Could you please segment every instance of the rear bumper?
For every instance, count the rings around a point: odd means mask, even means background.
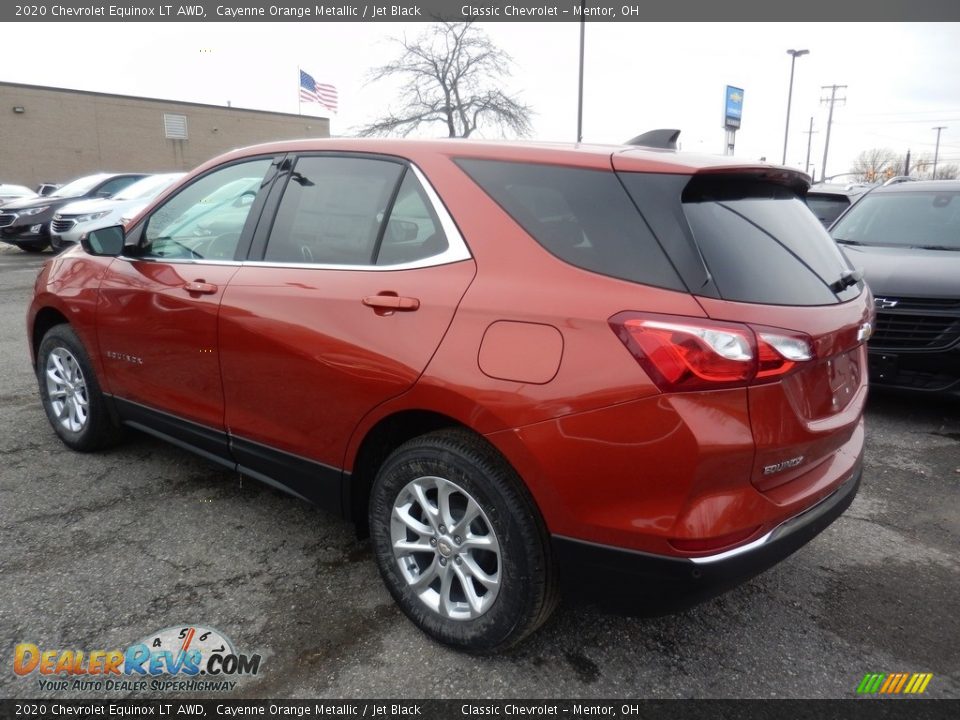
[[[790,555],[818,535],[847,509],[858,492],[862,474],[862,465],[859,461],[854,471],[835,491],[813,506],[785,521],[753,542],[713,555],[698,557],[669,557],[597,544],[556,535],[552,539],[554,554],[569,589],[580,590],[587,588],[590,596],[613,589],[620,599],[629,603],[635,600],[651,601],[650,609],[676,610],[716,595],[762,572]],[[660,608],[659,602],[668,603]]]

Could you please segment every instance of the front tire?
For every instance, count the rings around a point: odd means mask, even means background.
[[[416,438],[399,447],[384,462],[373,485],[369,511],[370,529],[375,555],[383,579],[400,608],[422,630],[440,642],[474,652],[496,652],[517,643],[544,623],[556,605],[557,591],[549,553],[549,539],[541,516],[516,473],[499,453],[483,439],[465,430],[443,430]]]
[[[41,241],[37,242],[21,243],[18,246],[21,250],[30,253],[38,253],[42,252],[47,248],[48,244],[46,241]]]
[[[45,335],[38,349],[36,370],[42,404],[53,429],[66,445],[77,451],[93,451],[115,443],[120,437],[120,430],[110,417],[103,394],[88,355],[82,343],[69,325],[61,324],[53,327]]]

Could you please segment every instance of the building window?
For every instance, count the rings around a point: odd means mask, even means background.
[[[182,140],[188,139],[187,126],[187,119],[185,115],[164,113],[163,118],[165,138],[169,139]]]

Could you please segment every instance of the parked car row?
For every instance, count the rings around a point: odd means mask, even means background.
[[[79,178],[45,196],[34,196],[8,202],[0,209],[0,240],[16,246],[28,252],[40,252],[50,245],[50,225],[57,210],[71,202],[82,199],[103,199],[111,197],[134,182],[146,177],[146,173],[102,173]]]
[[[147,176],[132,183],[109,198],[83,200],[66,204],[54,213],[49,229],[50,243],[55,250],[59,251],[71,244],[78,243],[83,234],[97,228],[120,224],[124,224],[131,219],[153,199],[185,174],[183,173],[167,173]]]
[[[184,174],[180,173],[153,175],[142,173],[100,173],[80,178],[64,186],[45,183],[38,187],[38,193],[23,186],[0,184],[0,239],[27,252],[40,252],[50,245],[61,251],[68,244],[76,243],[83,232],[129,220],[152,199]]]

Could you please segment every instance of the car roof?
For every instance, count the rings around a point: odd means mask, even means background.
[[[848,197],[854,197],[865,193],[873,189],[876,186],[861,184],[821,184],[812,185],[809,189],[808,195],[840,195]]]
[[[901,183],[877,188],[873,193],[880,194],[929,191],[960,191],[960,180],[926,180]]]
[[[243,148],[216,159],[216,164],[226,160],[264,153],[335,151],[364,152],[405,157],[415,161],[423,157],[440,155],[449,157],[531,162],[610,170],[613,166],[620,170],[687,174],[701,171],[742,169],[751,170],[775,168],[805,178],[799,171],[717,155],[698,154],[635,146],[576,143],[458,139],[419,140],[374,138],[324,138],[274,142]]]

